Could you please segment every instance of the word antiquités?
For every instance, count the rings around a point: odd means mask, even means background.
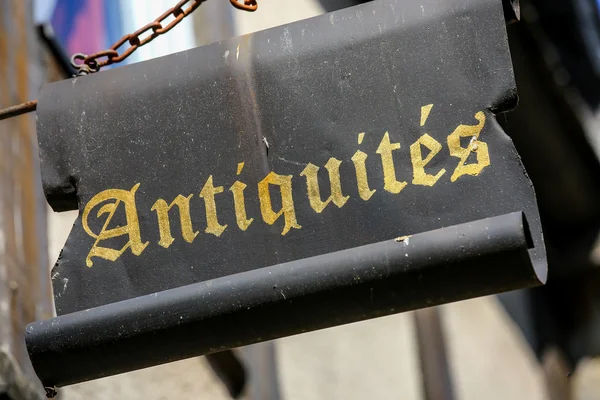
[[[142,239],[135,195],[141,184],[137,183],[129,190],[111,188],[103,191],[92,197],[83,210],[82,223],[84,230],[94,241],[86,259],[86,265],[92,268],[94,256],[115,262],[128,248],[138,257],[151,243]],[[451,173],[442,168],[437,171],[427,172],[425,168],[443,149],[444,145],[428,134],[424,134],[409,147],[412,167],[412,185],[433,186],[445,176],[453,183],[463,175],[477,176],[491,164],[487,144],[478,139],[487,119],[482,111],[473,115],[477,123],[473,125],[460,125],[445,139],[449,155],[457,159],[457,165]],[[340,176],[340,166],[343,161],[332,156],[323,166],[329,176],[330,194],[327,199],[322,198],[318,175],[320,167],[311,163],[306,165],[293,182],[303,181],[310,206],[315,213],[320,214],[330,204],[342,209],[351,196],[357,196],[363,201],[368,201],[377,191],[370,186],[366,163],[369,154],[358,149],[347,162],[353,163],[354,176]],[[283,175],[271,170],[264,178],[257,183],[260,217],[265,224],[272,225],[281,218],[284,224],[280,235],[285,235],[294,229],[302,229],[297,217],[292,188],[294,175]],[[232,195],[237,229],[245,232],[252,224],[260,222],[247,214],[245,191],[249,185],[238,179],[226,189],[211,175],[207,179],[198,195],[205,205],[205,233],[220,237],[229,226],[220,222],[217,201],[220,196]],[[175,240],[171,230],[169,213],[176,206],[180,214],[181,238],[191,244],[199,234],[193,227],[189,206],[194,194],[184,196],[179,194],[170,202],[159,197],[150,208],[157,218],[160,237],[158,245],[168,249]],[[387,131],[383,136],[375,152],[380,158],[379,164],[383,174],[383,190],[398,195],[410,182],[397,180],[394,153],[401,149],[401,143],[392,142]],[[124,206],[126,224],[110,229],[111,222],[121,202]],[[107,215],[100,232],[93,232],[89,225],[90,214],[100,218]],[[111,248],[101,242],[118,237],[128,238],[126,244],[119,248]],[[434,105],[430,104],[421,108],[421,125],[422,127]],[[274,192],[281,197],[276,210],[271,196]],[[244,162],[238,162],[237,173],[238,177],[244,169]],[[461,138],[472,138],[466,147],[461,147]],[[342,191],[342,181],[345,188],[355,187],[355,191],[346,192]],[[358,133],[358,145],[362,143],[365,133]],[[475,155],[471,162],[466,162],[471,154]],[[91,212],[98,207],[98,212]]]

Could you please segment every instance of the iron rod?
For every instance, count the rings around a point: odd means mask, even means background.
[[[30,101],[3,109],[0,110],[0,120],[8,119],[9,118],[18,116],[24,114],[35,111],[37,107],[37,100]]]

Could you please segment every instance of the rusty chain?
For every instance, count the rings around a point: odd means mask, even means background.
[[[124,36],[110,48],[90,55],[79,53],[74,54],[71,59],[71,63],[73,67],[78,73],[78,75],[84,75],[98,72],[102,67],[120,62],[124,60],[140,47],[144,46],[157,37],[169,31],[207,0],[181,0],[173,7],[169,9],[156,19],[131,34]],[[37,107],[37,100],[31,101],[0,110],[0,120],[24,114],[30,112],[35,111]],[[256,0],[229,0],[232,5],[240,10],[249,11],[255,11],[258,7]],[[161,25],[170,15],[175,18],[165,26]],[[120,54],[117,50],[127,43],[129,43],[129,47]],[[187,3],[191,3],[185,10],[184,7]],[[148,35],[142,38],[144,34]]]
[[[79,75],[83,75],[98,72],[102,67],[123,61],[139,48],[149,43],[157,37],[168,32],[203,3],[207,0],[181,0],[173,7],[169,9],[156,19],[134,32],[124,36],[108,49],[89,55],[78,53],[74,54],[71,59],[72,66],[77,70]],[[255,11],[258,6],[256,0],[244,0],[243,4],[235,0],[230,0],[230,3],[236,8],[247,11]],[[126,50],[119,54],[118,49],[124,45],[129,42],[129,46]],[[162,23],[171,16],[175,18],[164,27]],[[192,2],[187,8],[183,8],[186,4]],[[142,38],[145,33],[147,35]]]

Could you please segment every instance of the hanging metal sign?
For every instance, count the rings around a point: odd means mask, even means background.
[[[79,209],[79,216],[52,273],[58,319],[31,324],[26,337],[34,365],[45,385],[61,385],[286,335],[460,299],[540,284],[545,280],[546,259],[534,191],[512,143],[494,117],[516,105],[516,95],[501,0],[377,1],[158,59],[44,86],[38,103],[38,131],[44,190],[51,206],[57,211]]]

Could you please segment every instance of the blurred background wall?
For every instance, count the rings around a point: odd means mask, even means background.
[[[39,387],[32,383],[35,375],[29,363],[23,339],[25,323],[33,319],[52,317],[52,305],[49,285],[45,201],[39,179],[39,165],[37,161],[37,142],[35,132],[35,115],[29,115],[0,122],[0,398],[4,399],[3,393],[15,395],[19,392],[31,397]],[[40,85],[47,80],[48,70],[41,46],[34,29],[30,2],[25,1],[11,2],[1,1],[0,6],[0,109],[36,97]]]

